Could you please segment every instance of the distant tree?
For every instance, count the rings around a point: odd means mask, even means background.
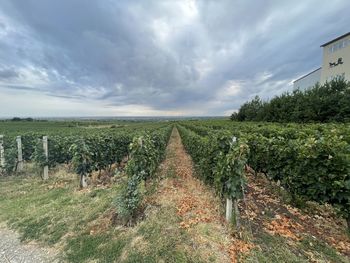
[[[32,118],[25,118],[15,117],[10,120],[12,121],[34,121],[34,119]]]
[[[238,113],[237,112],[233,112],[230,117],[230,120],[233,121],[238,120]]]

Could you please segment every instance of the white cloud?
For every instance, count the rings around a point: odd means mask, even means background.
[[[319,66],[322,54],[319,45],[347,31],[350,23],[348,12],[350,4],[347,0],[325,1],[256,1],[252,0],[242,1],[224,0],[220,1],[188,0],[166,1],[105,1],[63,0],[55,2],[40,0],[3,0],[0,7],[0,103],[6,106],[1,115],[103,115],[226,115],[257,94],[265,100],[292,88],[291,80]]]

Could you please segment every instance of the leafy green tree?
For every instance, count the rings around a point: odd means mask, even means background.
[[[260,110],[262,109],[263,105],[263,103],[259,97],[260,96],[256,96],[252,101],[244,103],[241,107],[237,115],[237,119],[240,121],[245,121],[243,120],[250,121],[256,120]]]
[[[237,114],[232,115],[231,120],[246,121],[258,121],[281,122],[297,122],[301,123],[310,122],[345,122],[350,120],[350,82],[341,78],[337,78],[322,85],[318,84],[306,90],[296,90],[282,94],[273,98],[268,102],[264,102],[257,96],[252,100],[243,104],[240,108]]]

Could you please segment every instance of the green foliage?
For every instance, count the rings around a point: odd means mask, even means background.
[[[38,137],[36,134],[29,132],[31,133],[27,133],[21,136],[22,144],[22,150],[23,160],[27,161],[31,160],[33,154],[35,149]]]
[[[221,194],[233,199],[239,199],[243,197],[243,191],[242,187],[245,183],[244,169],[247,162],[247,158],[249,153],[249,149],[248,145],[241,140],[237,143],[236,139],[233,140],[228,137],[222,137],[218,140],[223,144],[228,144],[228,149],[224,151],[220,151],[216,158],[217,161],[216,166],[214,173],[215,186]]]
[[[43,141],[39,139],[38,140],[35,146],[34,151],[34,152],[31,159],[32,159],[37,167],[42,169],[43,168],[49,163],[47,160],[43,147]]]
[[[233,137],[232,133],[227,131],[222,131],[214,133],[208,131],[206,136],[201,136],[190,130],[180,125],[178,128],[184,144],[187,150],[192,157],[196,165],[197,170],[202,180],[209,185],[213,185],[220,196],[235,199],[242,197],[242,186],[245,182],[244,177],[244,167],[247,161],[249,151],[249,147],[243,140]],[[204,129],[201,130],[204,134]]]
[[[139,207],[142,200],[142,195],[140,187],[141,179],[142,174],[138,175],[133,175],[129,177],[122,187],[122,190],[118,194],[116,198],[115,203],[117,209],[118,217],[125,221],[124,223],[126,223],[135,217],[137,210]]]
[[[345,216],[349,215],[350,211],[350,148],[348,143],[342,140],[342,138],[332,134],[328,134],[318,138],[312,137],[304,138],[290,139],[283,137],[275,137],[269,138],[259,135],[248,135],[247,137],[251,150],[251,154],[249,158],[249,163],[254,170],[266,172],[272,180],[279,180],[282,184],[292,195],[299,196],[322,203],[330,203],[341,209],[341,213]]]
[[[322,85],[317,84],[312,88],[305,90],[295,90],[290,93],[285,93],[272,99],[268,102],[261,101],[259,97],[256,97],[251,101],[244,103],[240,108],[238,113],[234,113],[230,116],[232,120],[245,121],[258,121],[281,122],[345,122],[350,120],[350,82],[341,78],[337,78]]]
[[[74,136],[69,136],[69,137],[57,135],[53,135],[48,137],[48,163],[49,167],[54,167],[58,164],[69,163],[72,159],[73,158],[72,153],[69,149],[76,139],[76,137]]]
[[[7,175],[10,175],[16,171],[17,167],[18,160],[16,159],[18,158],[17,149],[14,145],[13,147],[6,148],[4,153],[5,161],[4,170]]]
[[[237,115],[232,116],[232,119],[237,118],[237,120],[241,121],[248,120],[254,120],[260,117],[262,117],[261,110],[264,106],[265,105],[257,95],[252,101],[244,103],[240,108],[238,113],[237,114]]]
[[[118,216],[127,222],[129,222],[135,217],[142,200],[142,193],[140,189],[140,185],[142,181],[145,181],[154,175],[159,164],[163,157],[168,139],[171,131],[171,126],[155,131],[151,134],[144,133],[144,135],[135,137],[129,147],[130,156],[131,158],[128,162],[125,171],[128,177],[128,180],[119,194],[116,199],[116,204]]]
[[[157,167],[157,154],[154,142],[148,134],[144,134],[146,135],[139,137],[135,137],[129,148],[130,152],[131,159],[128,163],[126,168],[126,172],[130,177],[137,175],[141,179],[145,180],[151,176],[154,172]]]
[[[23,160],[27,161],[31,161],[38,139],[42,139],[43,136],[49,136],[49,166],[53,167],[58,164],[70,163],[73,158],[69,149],[72,144],[79,138],[89,139],[87,141],[92,151],[96,151],[95,160],[97,170],[110,169],[112,164],[120,162],[128,153],[128,147],[135,135],[139,134],[144,130],[152,131],[167,126],[163,123],[132,121],[84,121],[80,122],[74,121],[36,121],[30,122],[24,122],[2,121],[0,128],[0,134],[4,134],[5,145],[5,149],[11,146],[17,135],[21,135],[22,139],[22,144]],[[120,123],[115,129],[110,129],[110,124],[115,124]]]
[[[69,149],[73,156],[72,163],[74,167],[76,173],[81,176],[85,176],[91,174],[91,172],[95,169],[94,165],[93,158],[94,153],[90,150],[90,148],[84,139],[79,139],[75,141],[75,143],[71,145],[70,149]]]
[[[220,125],[214,121],[208,121],[200,124],[188,122],[183,123],[191,132],[194,139],[188,144],[205,144],[205,140],[197,134],[193,135],[194,131],[199,131],[202,135],[206,129],[206,134],[221,134],[227,129],[248,144],[250,151],[247,162],[256,172],[264,172],[271,180],[279,181],[284,188],[290,192],[296,203],[303,199],[332,204],[345,218],[349,218],[350,212],[350,153],[349,126],[344,124],[324,124],[300,125],[292,124],[284,125],[260,123],[254,123],[228,122]],[[201,163],[204,170],[201,174],[207,174],[209,169],[216,164],[209,159]],[[189,152],[193,151],[194,161],[198,162],[196,151],[196,146],[186,146]],[[218,141],[209,136],[208,146],[213,145],[218,145]],[[210,151],[202,150],[204,156],[210,156]],[[223,161],[223,167],[230,166]],[[219,157],[221,152],[214,152]],[[211,127],[216,126],[216,130]],[[186,141],[186,135],[183,140]]]

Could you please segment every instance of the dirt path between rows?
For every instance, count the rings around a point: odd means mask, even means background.
[[[187,231],[192,240],[192,246],[187,249],[194,249],[198,252],[202,258],[208,262],[234,262],[234,257],[230,251],[230,247],[232,244],[232,239],[230,235],[228,225],[225,223],[220,206],[220,200],[215,197],[213,192],[198,179],[194,177],[194,168],[191,157],[186,152],[177,129],[174,127],[167,149],[165,161],[161,164],[161,173],[165,179],[161,181],[157,193],[157,200],[161,205],[174,206],[176,207],[177,214],[180,218],[179,227]]]
[[[13,231],[9,230],[3,226],[0,226],[0,262],[3,263],[48,263],[46,262],[55,263],[59,261],[56,258],[56,253],[51,250],[53,249],[45,249],[39,246],[33,242],[25,244],[21,243],[20,239],[19,234]]]

